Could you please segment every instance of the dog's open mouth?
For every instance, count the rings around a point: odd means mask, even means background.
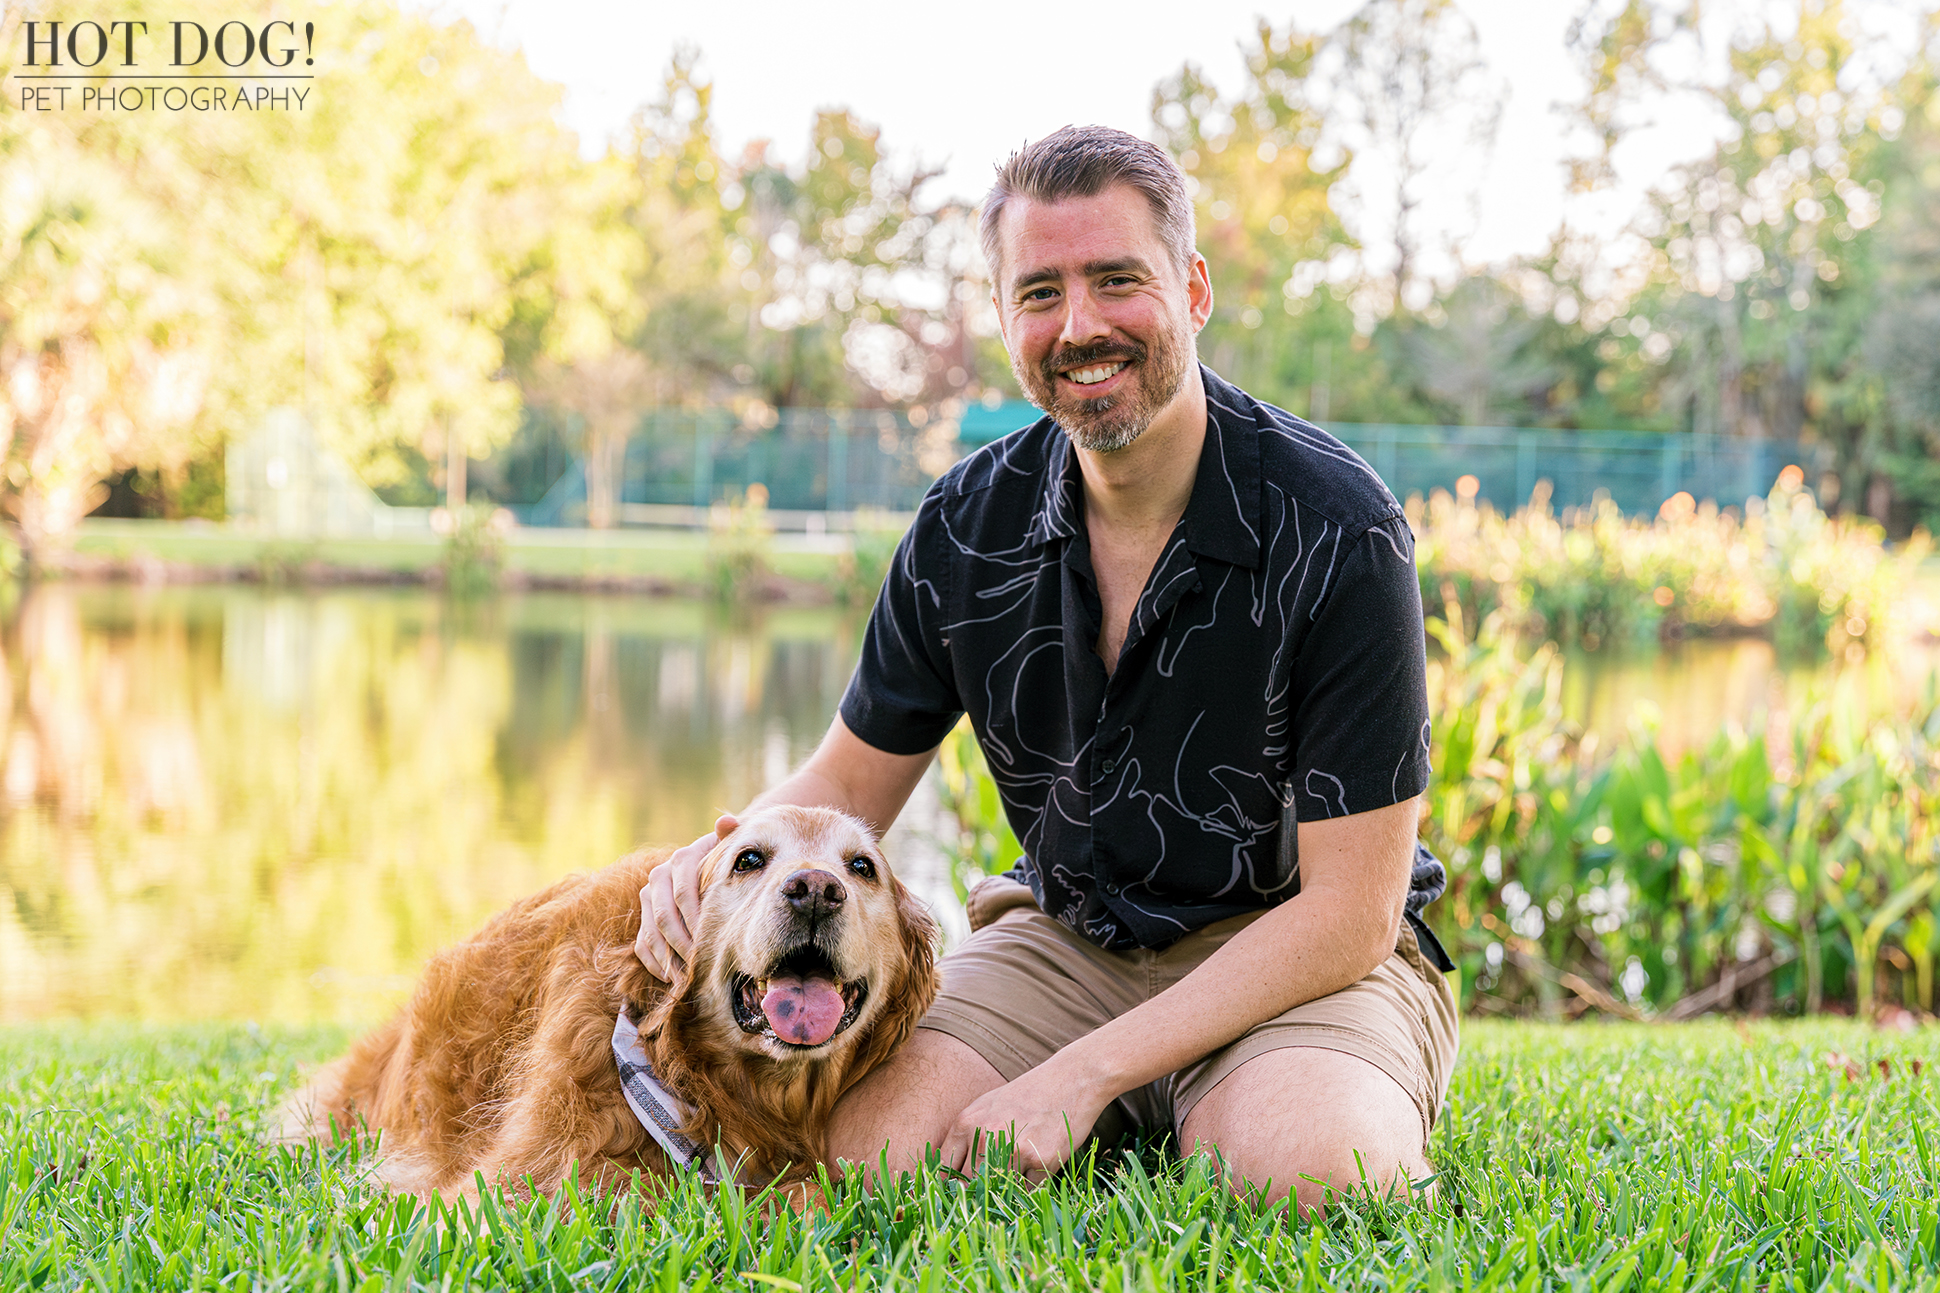
[[[825,1045],[855,1022],[868,996],[867,980],[841,982],[831,961],[820,949],[808,944],[780,958],[762,978],[736,974],[732,982],[732,1003],[736,1022],[745,1033],[769,1036],[784,1045],[805,1050]]]

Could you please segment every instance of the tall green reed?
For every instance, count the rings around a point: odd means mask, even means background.
[[[1940,711],[1930,699],[1915,714],[1867,716],[1829,696],[1775,718],[1768,733],[1729,728],[1674,761],[1665,757],[1647,720],[1607,751],[1563,720],[1560,702],[1561,661],[1552,645],[1521,656],[1498,615],[1470,639],[1454,606],[1430,625],[1443,650],[1429,670],[1436,745],[1421,835],[1450,868],[1450,894],[1430,915],[1462,964],[1469,1003],[1487,1009],[1562,1011],[1593,1006],[1616,1013],[1686,1015],[1724,1006],[1813,1011],[1836,1007],[1871,1016],[1889,997],[1922,1012],[1932,1012],[1940,803]]]
[[[1829,696],[1775,717],[1767,732],[1729,727],[1679,758],[1667,758],[1648,719],[1638,719],[1623,740],[1605,743],[1564,720],[1561,658],[1553,643],[1522,651],[1499,611],[1471,634],[1453,601],[1428,626],[1439,648],[1428,669],[1434,742],[1420,835],[1449,868],[1449,890],[1427,915],[1460,964],[1466,1006],[1490,1012],[1573,1014],[1592,1008],[1623,1016],[1681,1018],[1716,1008],[1872,1014],[1891,1003],[1932,1013],[1940,911],[1940,709],[1931,697],[1913,714],[1867,716]],[[960,893],[981,874],[1008,869],[1020,852],[970,730],[963,724],[944,742],[941,798],[960,828],[949,841]]]

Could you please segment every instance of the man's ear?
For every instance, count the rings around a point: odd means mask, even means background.
[[[1196,253],[1187,274],[1187,287],[1189,303],[1189,314],[1195,334],[1204,328],[1209,320],[1214,309],[1214,293],[1210,281],[1209,268],[1203,255]]]

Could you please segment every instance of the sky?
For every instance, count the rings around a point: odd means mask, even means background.
[[[466,17],[493,44],[522,50],[534,72],[566,86],[564,116],[594,154],[656,90],[672,53],[681,44],[699,49],[702,74],[712,79],[718,136],[730,157],[752,138],[772,139],[784,159],[802,155],[815,110],[842,106],[879,127],[891,158],[943,167],[932,196],[974,199],[987,189],[994,166],[1023,142],[1068,123],[1103,123],[1149,136],[1152,88],[1190,61],[1228,94],[1243,83],[1242,50],[1263,15],[1280,28],[1294,18],[1306,32],[1327,31],[1349,16],[1362,0],[1312,0],[1265,9],[1255,0],[1193,0],[1186,4],[1138,1],[1110,8],[989,0],[973,5],[916,5],[904,0],[855,0],[839,5],[758,0],[671,4],[658,0],[425,0],[420,7],[439,17]],[[1565,40],[1579,0],[1463,0],[1485,58],[1508,92],[1495,145],[1490,154],[1463,160],[1464,193],[1438,193],[1425,204],[1421,222],[1431,250],[1458,244],[1468,264],[1491,263],[1541,251],[1565,215],[1566,131],[1555,106],[1579,100],[1583,84]],[[1709,120],[1673,107],[1626,143],[1617,191],[1569,212],[1579,228],[1613,236],[1668,167],[1708,152],[1716,138]],[[1340,197],[1351,227],[1371,244],[1381,240],[1388,217],[1379,198]],[[1769,10],[1780,23],[1796,9],[1796,0],[1742,0],[1741,10]],[[1872,0],[1873,7],[1893,8],[1900,0]]]

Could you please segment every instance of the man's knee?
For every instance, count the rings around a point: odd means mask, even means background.
[[[941,1144],[961,1111],[982,1094],[1003,1084],[1004,1078],[969,1045],[945,1033],[919,1027],[909,1043],[888,1062],[870,1073],[841,1097],[830,1116],[828,1141],[829,1160],[862,1164],[872,1180],[884,1162],[892,1176],[919,1167],[929,1146]]]
[[[1294,1194],[1302,1211],[1325,1204],[1328,1194],[1358,1193],[1364,1189],[1410,1197],[1413,1184],[1433,1174],[1426,1158],[1422,1114],[1413,1097],[1379,1067],[1350,1055],[1308,1046],[1271,1051],[1243,1064],[1196,1104],[1180,1129],[1184,1146],[1217,1156],[1231,1188],[1263,1191],[1270,1201]]]

